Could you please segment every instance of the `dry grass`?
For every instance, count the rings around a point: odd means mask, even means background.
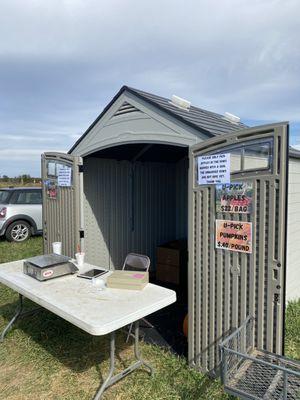
[[[35,399],[87,400],[92,398],[109,368],[108,353],[108,337],[93,337],[58,317],[45,310],[27,319],[20,320],[0,347],[0,386],[2,390],[0,394],[0,399],[18,400]],[[193,399],[197,398],[216,399],[227,398],[217,382],[210,381],[194,371],[189,369],[184,359],[176,356],[155,346],[142,344],[142,355],[154,366],[156,373],[152,379],[145,371],[140,370],[132,374],[108,390],[103,399],[131,399],[135,400],[166,399]],[[4,325],[16,305],[17,295],[10,290],[2,287],[0,299],[0,328]],[[119,371],[129,365],[133,360],[133,346],[125,344],[124,336],[121,332],[117,337],[117,367]],[[33,307],[32,302],[26,301],[27,307]]]
[[[41,187],[41,183],[32,183],[34,182],[28,183],[23,183],[23,184],[19,182],[0,182],[0,188],[17,187]]]
[[[0,400],[91,400],[109,367],[108,337],[93,337],[51,313],[45,310],[26,319],[21,319],[0,346]],[[212,381],[188,367],[185,359],[154,346],[141,343],[141,350],[144,358],[154,366],[156,372],[152,379],[144,370],[136,371],[105,392],[104,399],[127,400],[185,400],[206,399],[211,400],[230,399],[222,390],[218,381]],[[27,242],[16,245],[2,241],[0,245],[0,262],[41,254],[41,238],[34,238]],[[300,354],[299,343],[300,301],[288,308],[287,317],[288,324],[287,339],[288,353],[299,358]],[[0,332],[12,315],[17,304],[18,294],[0,284]],[[133,362],[133,345],[125,343],[123,333],[118,333],[117,338],[117,367],[119,371]],[[31,308],[35,305],[26,299],[26,307]]]

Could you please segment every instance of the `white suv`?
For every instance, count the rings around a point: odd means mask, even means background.
[[[6,235],[5,236],[8,241],[20,242],[24,241],[32,235],[34,235],[42,233],[42,188],[19,188],[0,188],[0,236]]]

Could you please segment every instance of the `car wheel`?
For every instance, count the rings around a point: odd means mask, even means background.
[[[6,231],[5,235],[7,240],[11,242],[22,242],[28,239],[31,235],[31,228],[30,224],[24,221],[16,221],[9,225],[9,226]]]

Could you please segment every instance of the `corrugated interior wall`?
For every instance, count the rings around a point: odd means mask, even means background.
[[[296,159],[290,158],[289,165],[289,178],[288,201],[288,226],[287,249],[287,266],[286,289],[286,301],[290,300],[300,298],[300,290],[299,286],[300,280],[300,270],[299,266],[300,252],[300,245],[299,247],[300,239],[300,160]]]
[[[187,198],[188,188],[188,159],[184,159],[176,163],[176,238],[186,238],[187,234],[188,226],[187,228],[188,220],[188,202]]]
[[[114,268],[121,267],[127,253],[132,252],[147,254],[150,258],[154,269],[155,262],[156,246],[170,240],[187,236],[187,160],[174,163],[138,162],[121,161],[89,157],[84,160],[84,187],[85,249],[88,262],[96,265]]]

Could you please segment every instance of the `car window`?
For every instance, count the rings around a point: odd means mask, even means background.
[[[30,191],[26,190],[28,191],[19,191],[15,194],[14,203],[17,204],[41,204],[42,202],[42,192],[40,191],[34,190],[36,191]]]
[[[6,204],[10,194],[11,193],[7,190],[0,190],[0,204]]]

